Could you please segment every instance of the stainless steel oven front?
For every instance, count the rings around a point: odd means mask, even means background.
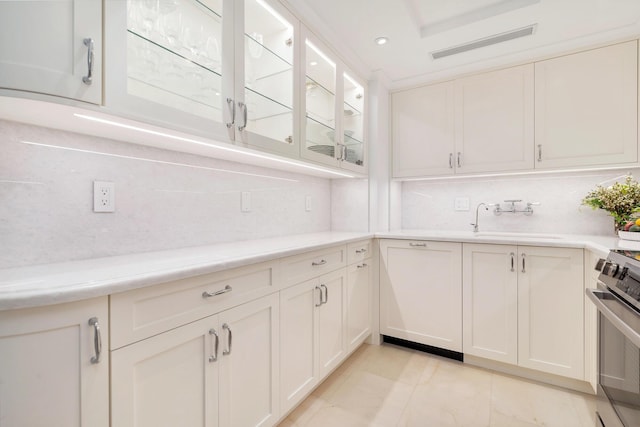
[[[598,309],[598,394],[597,411],[601,425],[608,427],[640,427],[640,312],[638,308],[640,296],[640,262],[635,262],[610,254],[607,261],[603,261],[597,289],[588,289],[587,294]]]

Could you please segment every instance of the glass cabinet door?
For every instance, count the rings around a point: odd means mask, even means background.
[[[303,157],[314,159],[325,162],[337,159],[337,146],[341,139],[336,133],[336,95],[337,91],[336,72],[336,63],[329,58],[313,41],[306,39],[305,44],[305,113],[305,128]]]
[[[364,105],[365,98],[364,87],[348,74],[343,72],[344,85],[343,136],[344,145],[342,158],[344,162],[361,167],[364,166],[365,145],[364,130]]]
[[[266,148],[272,148],[278,151],[297,151],[294,146],[294,86],[295,82],[294,67],[294,18],[279,6],[277,11],[272,5],[262,0],[244,0],[244,29],[243,33],[244,55],[244,103],[246,107],[246,119],[238,117],[235,122],[245,122],[248,135],[242,138],[252,144],[256,141],[260,144],[260,140],[255,135],[264,136],[270,142]],[[264,139],[261,144],[267,144]],[[239,114],[245,114],[244,110]]]
[[[127,0],[127,90],[129,94],[158,103],[171,106],[176,109],[219,122],[223,121],[221,96],[222,92],[221,50],[222,36],[222,0]]]

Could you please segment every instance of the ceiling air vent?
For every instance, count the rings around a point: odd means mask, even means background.
[[[431,52],[432,59],[438,59],[461,53],[480,48],[531,35],[535,32],[537,24],[534,24],[529,26],[480,39],[467,43],[453,47]]]

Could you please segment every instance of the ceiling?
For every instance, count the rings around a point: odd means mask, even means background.
[[[607,42],[640,36],[640,0],[284,0],[318,32],[362,73],[369,77],[376,71],[385,76],[392,88],[404,87],[496,66],[529,60]],[[431,52],[453,47],[531,25],[537,24],[532,35],[437,59],[432,59]],[[389,42],[381,47],[373,40],[381,36],[389,37]]]

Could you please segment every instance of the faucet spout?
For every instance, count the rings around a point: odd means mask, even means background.
[[[478,218],[479,208],[483,205],[488,212],[489,206],[490,206],[494,205],[492,204],[488,204],[484,202],[482,202],[477,205],[475,215],[475,223],[471,223],[471,224],[474,228],[473,227],[473,232],[478,232],[479,230],[479,225]]]

